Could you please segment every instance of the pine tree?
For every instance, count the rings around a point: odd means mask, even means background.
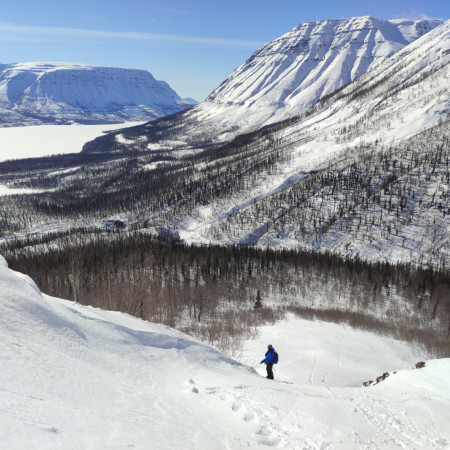
[[[262,304],[260,290],[257,290],[256,298],[255,301],[254,305],[254,309],[257,309],[262,308],[263,305]]]

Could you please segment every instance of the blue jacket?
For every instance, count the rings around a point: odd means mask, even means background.
[[[261,364],[264,363],[269,364],[273,363],[275,356],[275,349],[271,348],[273,349],[269,349],[265,354],[265,360],[264,358],[261,362]]]

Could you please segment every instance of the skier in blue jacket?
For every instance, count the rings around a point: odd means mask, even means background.
[[[261,364],[266,363],[267,378],[273,380],[274,378],[273,371],[273,367],[275,356],[275,350],[272,345],[268,345],[268,350],[265,354],[265,358],[260,362]]]

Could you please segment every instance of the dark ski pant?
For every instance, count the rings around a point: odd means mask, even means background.
[[[266,363],[267,378],[272,380],[274,379],[273,370],[273,363]]]

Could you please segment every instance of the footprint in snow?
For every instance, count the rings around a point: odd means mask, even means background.
[[[241,409],[242,405],[242,402],[238,400],[237,400],[233,403],[232,407],[233,411],[237,411]]]
[[[255,421],[255,419],[256,417],[254,412],[249,411],[245,413],[244,417],[244,421],[249,422]]]
[[[184,382],[183,384],[185,385],[192,386],[192,388],[188,387],[185,391],[186,392],[199,393],[199,389],[195,386],[195,382],[193,379],[189,379],[189,380]]]

